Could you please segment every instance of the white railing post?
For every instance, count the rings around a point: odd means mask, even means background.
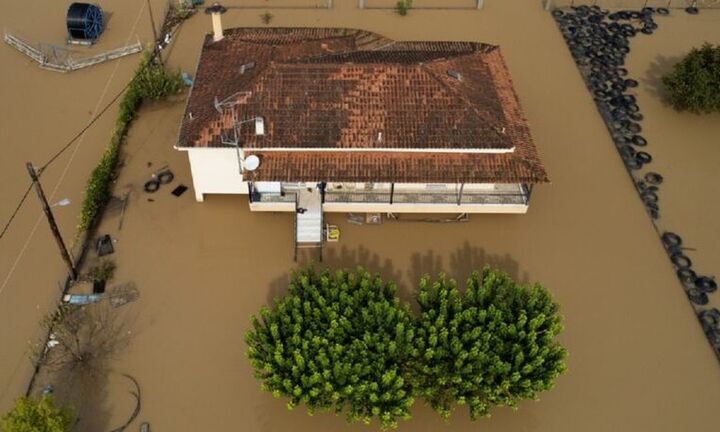
[[[364,9],[364,0],[358,0],[358,8],[363,9]]]
[[[483,8],[484,4],[484,0],[476,0],[476,9],[480,10],[481,9]]]

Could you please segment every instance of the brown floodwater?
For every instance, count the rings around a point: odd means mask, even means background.
[[[0,142],[2,146],[0,164],[0,223],[5,224],[29,184],[25,163],[29,161],[40,167],[85,126],[90,119],[126,84],[140,57],[135,55],[87,69],[65,74],[42,70],[33,61],[3,43],[0,47],[0,64],[2,71],[0,82]],[[5,236],[0,241],[0,336],[0,411],[4,411],[18,395],[23,394],[31,373],[31,366],[26,353],[28,342],[40,336],[38,322],[57,298],[64,268],[45,221],[40,218],[41,210],[33,191]],[[48,200],[54,203],[64,198],[71,199],[71,206],[56,208],[54,212],[61,231],[69,244],[73,243],[85,181],[108,143],[117,107],[113,107],[42,174],[42,181]],[[34,43],[45,43],[64,46],[66,10],[70,2],[51,2],[40,0],[29,0],[21,2],[3,1],[0,25],[6,31]],[[139,38],[148,42],[151,31],[145,0],[107,0],[97,2],[108,12],[109,22],[97,45],[91,48],[73,47],[76,56],[81,57],[135,42]],[[166,3],[162,0],[152,0],[157,20]]]
[[[720,401],[720,367],[703,336],[662,247],[553,20],[535,1],[487,1],[483,11],[413,11],[405,19],[385,10],[355,10],[355,0],[336,1],[334,10],[273,10],[272,25],[353,27],[374,31],[394,39],[469,40],[500,44],[552,184],[536,187],[528,215],[473,215],[467,223],[443,224],[386,221],[380,226],[350,225],[343,214],[327,214],[328,221],[341,226],[341,241],[325,248],[325,264],[351,267],[359,264],[399,281],[402,296],[409,299],[420,273],[444,271],[459,279],[486,263],[502,268],[520,280],[543,282],[561,305],[566,329],[560,338],[569,351],[568,370],[538,402],[523,402],[518,411],[498,409],[491,419],[471,423],[462,407],[447,424],[418,401],[413,410],[414,419],[400,424],[401,431],[455,430],[596,431],[620,430],[641,431],[714,430],[715,409]],[[125,309],[133,317],[131,344],[111,362],[112,373],[96,392],[93,403],[80,408],[79,431],[107,430],[122,423],[129,412],[128,383],[117,378],[121,372],[135,375],[142,389],[142,409],[136,423],[149,420],[155,430],[240,430],[255,431],[375,430],[361,425],[346,426],[344,419],[330,414],[308,417],[301,408],[288,413],[284,402],[261,392],[244,355],[243,336],[252,314],[285,291],[292,260],[292,214],[251,213],[242,196],[208,196],[203,204],[194,202],[192,190],[176,199],[166,186],[153,196],[142,193],[142,185],[156,168],[167,163],[177,175],[173,184],[192,184],[185,154],[172,150],[184,104],[180,99],[146,106],[130,132],[124,165],[115,194],[131,192],[121,231],[118,210],[109,211],[99,231],[115,236],[116,283],[135,282],[141,297]],[[705,13],[694,21],[679,15],[666,18],[655,36],[634,39],[628,68],[642,82],[638,93],[650,150],[666,180],[661,195],[664,224],[681,233],[698,250],[691,256],[703,272],[717,271],[717,221],[711,219],[720,202],[700,186],[712,187],[710,173],[700,174],[697,167],[716,167],[720,149],[709,145],[717,136],[716,122],[672,113],[649,91],[652,65],[658,55],[678,55],[703,39],[719,41],[720,12]],[[41,257],[16,270],[18,281],[0,296],[5,321],[23,324],[21,344],[34,332],[35,301],[47,306],[63,267],[52,249],[43,258],[40,237],[48,231],[41,224],[34,253]],[[184,24],[170,51],[170,65],[193,71],[204,32],[211,30],[208,18],[201,13]],[[231,10],[222,17],[226,26],[261,26],[258,10]],[[20,168],[4,179],[22,192],[24,175]],[[22,219],[30,231],[38,210],[34,204]],[[680,136],[683,147],[700,146],[705,153],[679,151],[674,137]],[[13,122],[17,138],[28,124],[26,115]],[[702,216],[680,209],[702,201]],[[66,192],[79,195],[84,177],[78,173],[77,187]],[[97,136],[104,147],[110,123]],[[692,119],[692,132],[675,131]],[[43,296],[30,290],[45,281]],[[300,260],[307,263],[315,256],[305,250]],[[65,232],[72,233],[72,218],[64,221]],[[21,246],[19,236],[7,243]],[[32,133],[52,133],[42,128]]]

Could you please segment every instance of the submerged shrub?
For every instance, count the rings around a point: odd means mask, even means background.
[[[65,407],[57,407],[50,396],[43,396],[39,401],[24,397],[17,400],[13,408],[0,419],[0,430],[7,432],[66,432],[70,431],[74,416],[71,410]]]
[[[183,84],[180,71],[169,71],[149,54],[146,54],[141,61],[119,105],[119,111],[115,127],[110,142],[98,164],[93,170],[88,180],[82,204],[79,225],[79,230],[84,231],[90,228],[100,211],[110,199],[112,194],[112,184],[119,159],[120,147],[125,137],[130,123],[134,118],[143,101],[161,99],[181,91]]]
[[[674,66],[672,72],[664,76],[662,80],[668,94],[669,101],[676,110],[686,110],[696,113],[720,112],[720,45],[714,46],[706,42],[701,48],[695,48],[682,60]]]
[[[566,350],[554,339],[562,329],[557,306],[546,289],[537,284],[530,286],[520,285],[503,272],[486,268],[471,275],[464,293],[458,291],[455,281],[441,274],[437,280],[422,277],[417,297],[421,313],[416,319],[395,295],[395,285],[361,270],[316,273],[310,269],[293,275],[287,297],[275,299],[272,308],[262,308],[259,318],[252,317],[252,328],[246,335],[247,351],[256,377],[262,382],[262,388],[277,397],[287,397],[289,409],[304,403],[309,413],[324,410],[347,413],[349,419],[368,423],[376,417],[383,428],[395,427],[399,418],[407,419],[415,397],[423,397],[441,416],[448,418],[455,404],[469,405],[471,419],[489,415],[492,406],[516,406],[521,399],[536,399],[539,392],[551,388],[555,380],[565,369]]]
[[[400,15],[401,16],[406,16],[411,8],[412,8],[412,0],[398,0],[396,4],[395,9],[396,13]]]
[[[307,270],[293,276],[287,297],[276,299],[272,307],[261,309],[260,318],[252,317],[252,329],[247,334],[248,354],[256,377],[262,381],[262,388],[277,397],[282,396],[288,398],[288,409],[304,403],[309,413],[325,410],[346,413],[348,421],[361,421],[368,423],[377,418],[382,428],[396,427],[398,419],[409,418],[409,409],[414,402],[412,392],[403,375],[403,367],[413,353],[414,323],[408,307],[401,304],[395,293],[395,285],[359,268],[354,272],[338,271],[332,274],[328,269],[320,273]]]
[[[506,273],[486,268],[479,272],[473,272],[467,282],[467,288],[463,294],[459,292],[455,281],[442,275],[434,281],[427,276],[421,279],[418,299],[420,314],[415,342],[420,353],[411,377],[418,393],[441,415],[446,418],[450,415],[454,404],[468,405],[471,419],[489,415],[492,406],[516,407],[520,399],[536,399],[538,392],[552,388],[554,381],[565,369],[564,359],[567,352],[554,338],[562,329],[557,304],[553,302],[547,290],[538,284],[527,286],[516,283]]]

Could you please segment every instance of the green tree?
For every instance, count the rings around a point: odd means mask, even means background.
[[[48,396],[44,396],[38,401],[23,397],[18,399],[13,409],[3,416],[0,420],[0,429],[4,432],[66,432],[70,430],[70,426],[73,420],[73,415],[70,409],[63,407],[56,407],[53,402],[52,398]]]
[[[445,278],[443,274],[433,282],[427,275],[421,279],[418,300],[421,312],[415,342],[419,353],[413,372],[409,374],[417,391],[439,414],[446,418],[450,415],[454,404],[468,405],[471,419],[489,415],[492,406],[505,406],[516,407],[519,399],[537,399],[537,393],[551,388],[556,377],[564,371],[566,351],[554,338],[562,329],[557,305],[552,300],[547,290],[539,285],[525,286],[516,283],[506,273],[486,268],[480,273],[474,271],[468,280],[466,292],[460,293],[454,280]]]
[[[675,109],[686,110],[697,113],[720,112],[720,45],[716,46],[706,43],[700,48],[695,48],[682,60],[674,66],[672,72],[662,78],[667,91],[669,100]]]
[[[410,418],[409,409],[414,401],[411,388],[403,375],[404,367],[413,353],[414,323],[409,307],[401,304],[395,293],[395,285],[361,269],[351,272],[339,271],[332,273],[328,270],[318,273],[311,269],[293,275],[289,288],[289,295],[274,302],[272,308],[263,308],[259,319],[253,316],[252,329],[246,334],[247,354],[251,361],[255,376],[261,380],[263,389],[278,397],[283,396],[289,398],[288,409],[303,403],[310,414],[323,410],[333,410],[337,413],[345,412],[349,422],[358,420],[368,423],[376,417],[384,429],[397,426],[397,418]]]

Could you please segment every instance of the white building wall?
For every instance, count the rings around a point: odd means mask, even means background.
[[[248,194],[248,186],[240,173],[237,150],[233,148],[191,148],[186,150],[188,154],[196,200],[202,202],[205,194]]]

